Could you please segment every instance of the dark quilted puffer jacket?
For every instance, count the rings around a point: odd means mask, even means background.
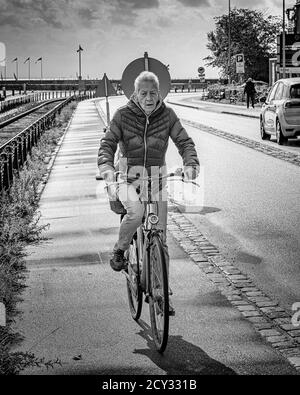
[[[169,136],[171,137],[183,159],[184,166],[188,166],[199,167],[199,162],[193,141],[188,135],[174,111],[162,102],[160,102],[156,109],[148,117],[135,101],[132,97],[127,104],[117,110],[101,142],[98,154],[98,166],[102,175],[108,170],[114,170],[114,156],[119,143],[121,156],[127,158],[127,163],[128,169],[133,166],[143,166],[148,169],[152,166],[163,166],[165,163],[165,156],[168,145]]]

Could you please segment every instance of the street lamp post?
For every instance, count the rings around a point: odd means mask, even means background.
[[[286,76],[286,51],[285,49],[286,45],[285,28],[285,0],[283,0],[283,20],[282,31],[283,29],[282,36],[282,60],[283,74],[283,78],[287,77]]]
[[[83,50],[80,44],[79,46],[79,50],[78,48],[77,53],[79,53],[79,72],[78,79],[80,80],[82,79],[81,72],[81,53]]]
[[[230,74],[231,56],[231,0],[229,0],[229,13],[228,18],[229,16],[228,29],[228,84],[232,83],[231,82]]]

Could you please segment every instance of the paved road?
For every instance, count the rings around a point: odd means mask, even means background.
[[[248,148],[202,132],[198,129],[188,127],[188,131],[194,140],[198,151],[204,175],[205,208],[200,215],[187,215],[207,236],[210,241],[218,246],[225,255],[234,262],[242,271],[250,276],[260,288],[289,309],[294,302],[300,301],[300,255],[299,232],[300,214],[299,209],[300,187],[300,171],[299,167],[265,155]],[[219,113],[209,112],[174,106],[174,109],[179,116],[227,131],[256,139],[258,120]],[[178,165],[181,160],[174,145],[171,142],[167,158],[168,166]],[[111,102],[111,113],[123,102],[124,98],[113,98]],[[295,150],[299,151],[299,147],[285,146],[286,150]]]
[[[176,317],[171,319],[170,340],[166,353],[162,356],[155,351],[150,340],[148,312],[146,307],[139,325],[130,318],[123,274],[112,272],[107,261],[118,231],[118,217],[109,210],[102,183],[95,180],[97,151],[102,127],[96,108],[91,100],[80,103],[56,160],[48,183],[43,193],[40,205],[43,222],[50,223],[49,242],[31,250],[32,254],[27,261],[29,273],[22,307],[24,314],[17,327],[26,337],[21,349],[33,351],[37,356],[54,359],[59,357],[63,365],[47,371],[43,369],[27,369],[24,374],[199,374],[295,374],[294,369],[255,332],[253,326],[227,300],[179,247],[169,234],[171,265],[171,283],[174,294],[173,300],[176,307]]]
[[[223,130],[223,131],[246,137],[256,141],[262,142],[260,135],[260,131],[259,116],[260,112],[259,108],[251,109],[253,108],[247,109],[243,106],[238,106],[206,102],[200,100],[200,97],[195,94],[191,95],[192,96],[177,94],[179,95],[170,95],[167,100],[173,103],[177,103],[189,106],[194,106],[198,108],[198,110],[180,106],[174,106],[175,110],[181,117]],[[272,137],[270,141],[265,140],[263,143],[271,147],[275,146],[287,152],[295,152],[300,153],[300,138],[289,140],[287,144],[279,147],[275,141],[275,137]],[[225,112],[230,112],[238,114],[243,114],[243,116],[228,114]],[[244,115],[250,115],[257,118],[244,117]]]

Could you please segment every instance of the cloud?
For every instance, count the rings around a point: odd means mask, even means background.
[[[170,17],[160,16],[159,16],[156,21],[156,23],[158,27],[165,28],[171,26],[175,23]]]
[[[7,0],[0,3],[0,22],[2,26],[9,25],[25,28],[38,20],[44,24],[57,28],[64,28],[64,12],[69,0],[61,0],[60,2],[53,0],[44,1],[22,0]]]
[[[151,9],[157,9],[159,6],[159,0],[86,0],[84,1],[78,0],[0,0],[0,23],[2,27],[7,26],[18,27],[26,29],[35,28],[31,25],[38,23],[51,28],[64,30],[72,28],[89,27],[95,23],[104,25],[108,23],[124,25],[132,25],[141,12],[146,12]]]
[[[211,5],[209,1],[210,0],[176,0],[178,1],[183,5],[187,6],[188,7],[207,7],[207,6],[210,7]]]
[[[118,3],[116,4],[116,8],[120,8],[143,9],[148,9],[155,8],[159,7],[159,1],[157,0],[118,0],[114,3]]]

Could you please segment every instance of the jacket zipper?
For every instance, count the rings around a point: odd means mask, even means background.
[[[145,148],[144,159],[144,167],[145,169],[146,161],[147,145],[146,136],[149,123],[149,118],[150,117],[146,116],[146,122],[144,132],[144,144]]]
[[[149,118],[146,114],[146,121],[144,131],[144,145],[145,149],[144,156],[143,173],[142,179],[143,178],[145,178],[145,169],[146,163],[147,145],[146,136],[149,123]],[[143,187],[140,193],[141,196],[144,189],[144,180],[143,182]]]

